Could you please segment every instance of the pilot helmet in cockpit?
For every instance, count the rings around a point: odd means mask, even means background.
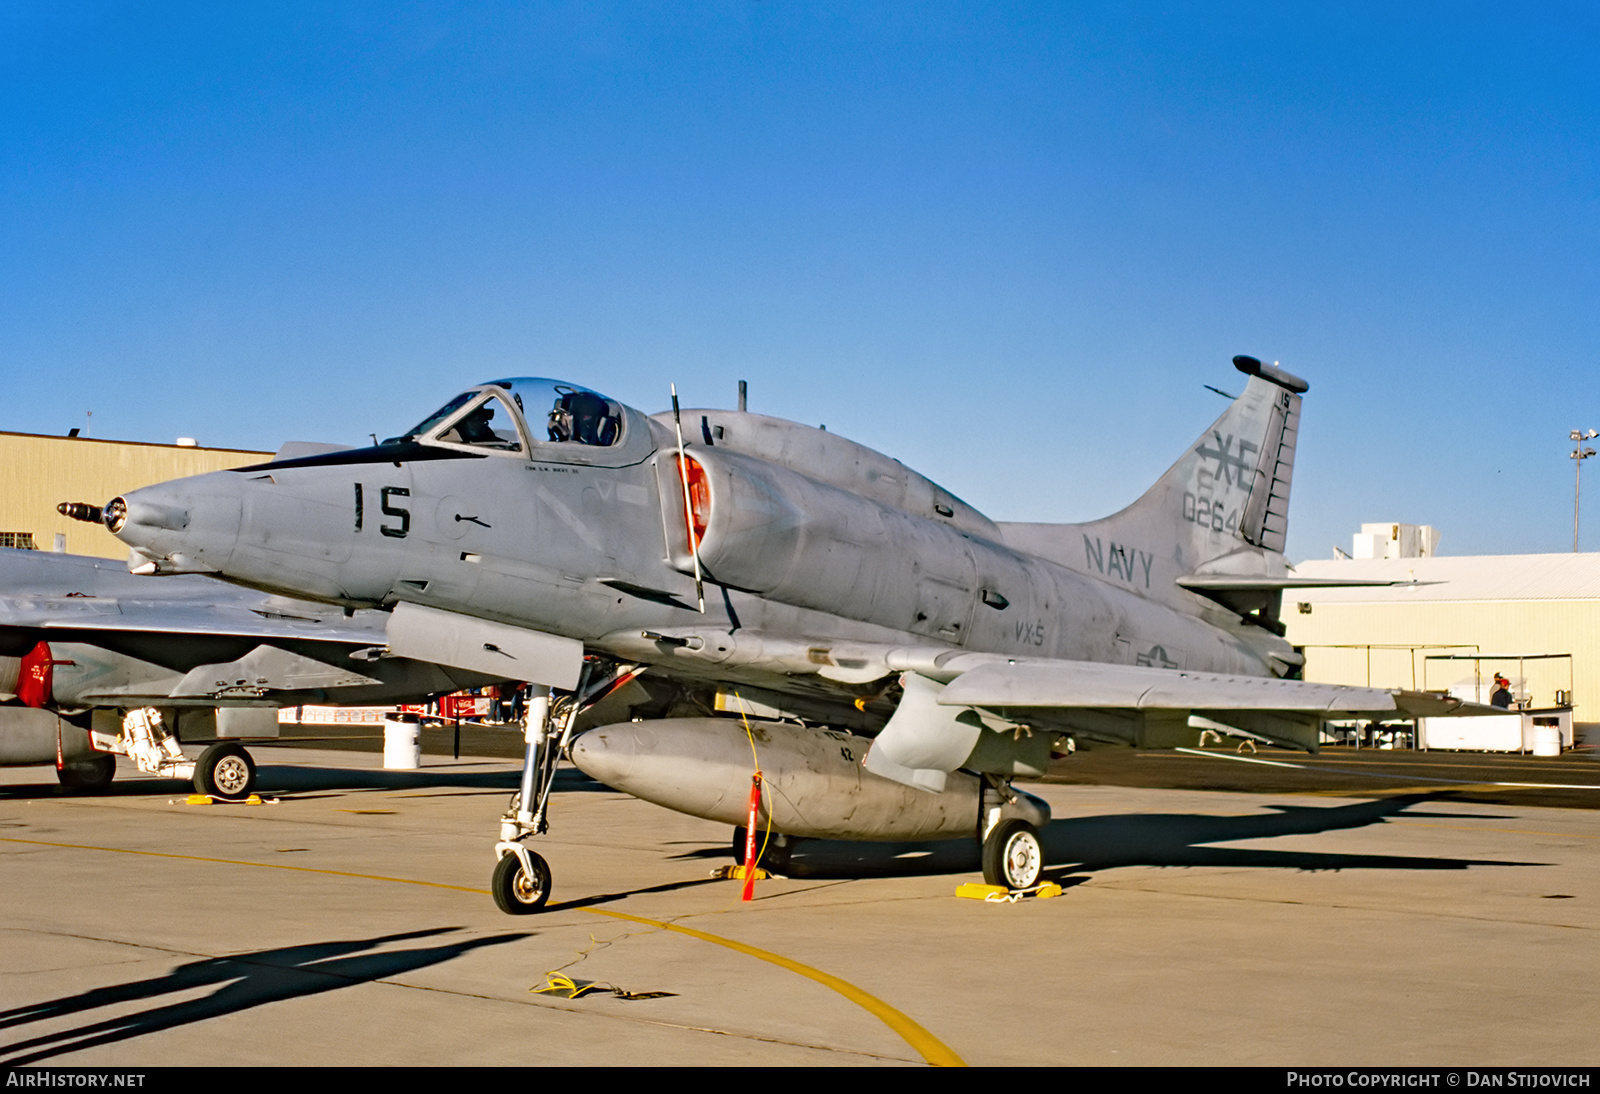
[[[550,440],[559,442],[572,441],[586,445],[607,446],[615,442],[619,422],[607,399],[591,391],[556,387],[558,396],[548,416],[548,435]]]

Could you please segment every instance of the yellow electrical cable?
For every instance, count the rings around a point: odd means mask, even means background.
[[[762,792],[765,796],[765,781],[761,774],[759,759],[742,696],[735,689],[734,694],[739,706],[742,723],[747,735],[747,739],[752,750],[755,777],[761,780]],[[766,827],[761,847],[756,856],[754,864],[744,864],[752,869],[756,868],[763,859],[772,834],[772,811],[769,805],[767,810]]]

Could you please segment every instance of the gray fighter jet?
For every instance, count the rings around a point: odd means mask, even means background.
[[[146,772],[194,780],[198,791],[225,798],[246,798],[254,783],[254,762],[239,740],[277,736],[277,708],[301,704],[382,705],[485,684],[502,679],[422,662],[373,656],[385,648],[386,613],[358,612],[241,589],[208,578],[184,577],[156,583],[133,576],[118,561],[32,551],[0,550],[0,766],[54,765],[64,786],[97,790],[111,783],[117,754],[127,754]],[[196,760],[185,756],[179,743],[193,738],[212,742]]]
[[[739,410],[675,410],[651,417],[579,385],[519,377],[467,389],[409,431],[369,448],[317,454],[160,484],[111,500],[102,519],[134,552],[135,573],[217,575],[243,585],[356,609],[387,608],[387,654],[518,679],[548,688],[530,707],[522,791],[502,821],[493,891],[507,912],[535,911],[549,894],[549,869],[524,839],[545,830],[549,792],[559,754],[607,785],[688,814],[745,825],[755,764],[762,773],[759,822],[782,838],[893,840],[967,836],[982,841],[985,878],[1018,890],[1034,886],[1044,864],[1036,831],[1050,819],[1045,803],[1011,786],[1081,740],[1151,746],[1191,743],[1207,728],[1315,750],[1324,719],[1444,713],[1454,702],[1437,696],[1305,683],[1278,616],[1282,590],[1316,584],[1294,578],[1282,553],[1304,380],[1242,355],[1245,390],[1139,501],[1113,516],[1083,525],[999,524],[899,462],[831,432]]]

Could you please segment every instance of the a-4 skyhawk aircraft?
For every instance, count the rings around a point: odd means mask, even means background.
[[[461,393],[406,433],[374,446],[196,476],[135,491],[104,506],[104,523],[133,549],[135,573],[210,573],[244,585],[355,608],[389,608],[388,653],[523,680],[555,690],[531,705],[522,789],[502,823],[493,891],[506,911],[536,911],[549,895],[549,868],[523,841],[545,829],[549,790],[560,753],[601,782],[672,809],[737,826],[746,823],[754,746],[764,778],[760,822],[788,838],[905,840],[968,836],[982,841],[985,878],[1020,890],[1038,882],[1048,806],[1010,783],[1044,773],[1052,755],[1077,739],[1148,746],[1192,745],[1202,729],[1221,729],[1315,751],[1323,720],[1441,714],[1459,704],[1437,695],[1304,683],[1278,617],[1282,590],[1323,583],[1295,579],[1282,553],[1304,381],[1249,357],[1234,358],[1246,389],[1137,503],[1106,519],[1080,525],[998,524],[898,461],[818,428],[742,411],[694,410],[649,416],[578,385],[524,378],[491,381]]]

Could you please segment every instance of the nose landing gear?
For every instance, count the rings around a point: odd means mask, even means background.
[[[550,867],[540,855],[529,850],[523,843],[530,836],[544,834],[548,829],[547,810],[559,759],[569,746],[575,720],[581,711],[643,671],[643,665],[622,666],[612,678],[588,687],[593,660],[587,662],[576,690],[553,703],[548,686],[532,685],[526,709],[524,765],[519,790],[501,819],[500,838],[495,846],[496,862],[490,885],[497,906],[507,914],[519,915],[537,912],[546,905],[552,886]]]

